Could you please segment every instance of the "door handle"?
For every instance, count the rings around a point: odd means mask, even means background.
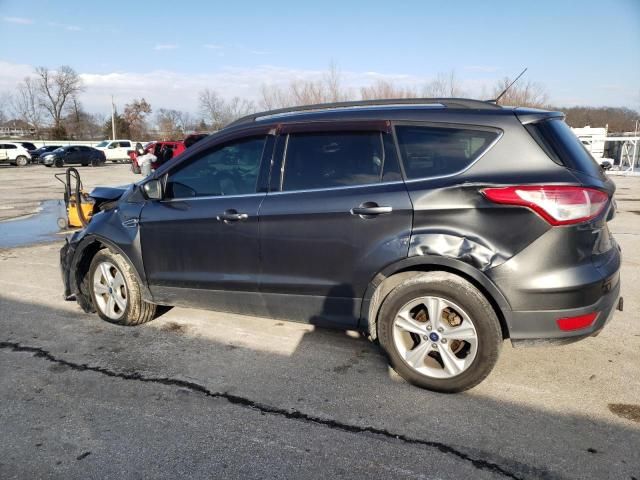
[[[227,210],[222,214],[217,216],[217,220],[227,223],[239,221],[243,221],[248,219],[248,214],[244,213],[239,213],[234,210]]]
[[[384,214],[391,213],[393,210],[391,206],[380,206],[372,202],[366,202],[360,206],[352,208],[350,212],[353,215],[359,215],[364,217],[373,216]]]

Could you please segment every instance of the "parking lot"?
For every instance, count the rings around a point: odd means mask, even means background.
[[[58,253],[64,237],[57,235],[47,243],[0,249],[0,478],[176,478],[335,478],[502,478],[525,479],[555,478],[640,479],[640,219],[640,178],[616,177],[618,214],[610,226],[623,251],[622,284],[624,307],[600,335],[568,346],[515,349],[505,341],[498,365],[486,381],[466,394],[439,395],[407,384],[392,371],[377,347],[354,332],[333,331],[301,324],[175,307],[143,327],[119,327],[82,312],[75,302],[63,302]],[[36,214],[41,201],[61,199],[63,187],[52,176],[62,170],[33,166],[24,168],[0,167],[0,221]],[[125,165],[110,164],[97,168],[80,168],[85,186],[120,185],[140,179]]]

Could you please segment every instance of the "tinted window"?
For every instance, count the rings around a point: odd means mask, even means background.
[[[290,134],[287,144],[283,185],[283,191],[300,190],[377,183],[381,178],[383,157],[381,136],[379,132],[324,132],[320,133],[310,133]]]
[[[131,146],[130,142],[126,141],[127,142],[120,142],[120,147],[124,147],[127,148],[131,147]]]
[[[170,174],[167,183],[167,195],[171,198],[185,198],[203,196],[235,195],[255,193],[260,164],[265,141],[265,137],[253,137],[228,144],[205,153],[178,170]]]
[[[601,176],[602,172],[600,167],[592,156],[564,121],[560,119],[554,119],[533,124],[526,126],[532,135],[555,162],[565,166],[593,176]]]
[[[454,174],[465,169],[486,150],[497,137],[499,133],[480,130],[470,129],[412,126],[398,126],[396,129],[398,141],[407,179],[424,178]]]
[[[17,146],[12,144],[5,144],[4,147],[6,149],[17,149]]]

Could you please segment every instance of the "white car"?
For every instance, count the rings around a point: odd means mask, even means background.
[[[128,152],[136,148],[136,144],[130,140],[105,140],[96,145],[95,148],[104,152],[106,157],[107,161],[117,162],[130,161],[130,158]]]
[[[8,163],[19,167],[23,167],[29,164],[31,160],[31,156],[27,149],[23,147],[20,143],[6,142],[2,142],[0,145],[0,164],[4,163]]]

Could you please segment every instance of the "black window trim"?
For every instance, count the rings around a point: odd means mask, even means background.
[[[270,190],[268,194],[288,194],[310,192],[341,190],[359,188],[364,188],[385,185],[403,184],[405,180],[383,181],[386,150],[383,137],[385,131],[376,127],[368,128],[355,128],[351,130],[336,122],[336,129],[331,129],[329,125],[323,125],[323,127],[318,129],[312,129],[296,130],[280,135],[285,138],[285,143],[279,167],[279,180],[277,190]],[[380,179],[378,182],[353,185],[326,187],[322,187],[309,189],[283,190],[284,175],[286,167],[286,162],[290,135],[295,134],[320,133],[330,133],[332,132],[339,132],[343,133],[356,132],[365,132],[378,133],[381,145],[382,157],[383,155],[380,173]],[[403,168],[401,163],[400,163],[401,174],[404,180]],[[395,136],[392,129],[390,133],[394,134],[394,145],[395,143]],[[396,144],[396,154],[399,158]],[[355,125],[357,123],[351,122]]]
[[[421,182],[453,177],[463,173],[471,168],[500,141],[504,134],[504,130],[494,126],[458,123],[425,121],[394,121],[392,124],[392,129],[403,178],[405,183],[410,183]],[[460,170],[449,174],[424,177],[412,179],[408,179],[405,172],[404,161],[397,137],[397,126],[417,126],[448,129],[456,128],[457,129],[474,130],[497,133],[496,137],[471,163]]]

